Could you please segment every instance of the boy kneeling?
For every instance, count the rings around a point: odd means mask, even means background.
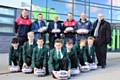
[[[70,72],[71,66],[70,60],[65,50],[62,49],[62,40],[58,39],[56,39],[55,42],[54,46],[55,48],[50,51],[50,57],[49,64],[49,68],[51,71],[49,72],[52,72],[53,77],[57,79],[66,79],[70,78],[71,70]]]
[[[66,51],[69,58],[71,62],[71,74],[72,76],[79,75],[80,74],[80,70],[79,61],[77,57],[77,53],[73,47],[73,43],[72,39],[68,39],[66,43]]]
[[[16,72],[20,71],[20,66],[21,68],[20,64],[22,64],[21,61],[22,48],[19,46],[19,43],[18,38],[13,38],[11,44],[9,55],[9,68],[11,72]]]
[[[23,62],[24,64],[23,65],[22,72],[27,73],[31,73],[32,71],[32,65],[31,67],[32,63],[32,57],[33,49],[35,46],[36,45],[34,41],[34,32],[28,32],[27,34],[28,38],[28,42],[25,42],[23,46]]]
[[[87,40],[87,52],[88,62],[91,70],[93,70],[97,69],[97,65],[95,60],[96,56],[95,58],[95,52],[94,39],[92,36],[89,36]]]
[[[47,65],[47,60],[48,54],[48,50],[44,45],[43,46],[44,42],[42,37],[39,37],[37,40],[37,45],[34,49],[33,52],[32,61],[32,65],[34,69],[34,74],[38,76],[45,76],[46,75],[47,67],[46,69]]]

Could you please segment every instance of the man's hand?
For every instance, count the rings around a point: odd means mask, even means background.
[[[43,31],[41,27],[39,30],[38,28],[38,32],[42,32]]]

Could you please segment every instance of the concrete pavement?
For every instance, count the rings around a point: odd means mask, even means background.
[[[71,80],[120,80],[120,53],[108,53],[108,57],[107,61],[108,63],[107,68],[103,69],[99,68],[97,70],[88,72],[89,73],[81,73],[81,75],[74,77],[71,78]],[[9,73],[8,68],[8,54],[0,54],[0,80],[53,80],[53,79],[50,75],[45,77],[37,77],[32,74],[24,74],[20,72],[21,73]]]

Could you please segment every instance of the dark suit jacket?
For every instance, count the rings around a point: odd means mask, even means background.
[[[60,29],[62,31],[59,33],[56,33],[57,36],[55,36],[55,33],[51,33],[51,32],[54,28],[54,21],[53,21],[49,23],[48,26],[48,31],[50,35],[50,38],[54,38],[55,37],[60,38],[60,33],[62,33],[63,31],[63,27],[61,23],[61,22],[58,21],[57,24],[57,29]]]
[[[106,44],[106,45],[112,42],[110,41],[112,40],[111,37],[111,27],[110,23],[104,20],[102,20],[98,31],[98,37],[96,39],[97,42],[99,42],[99,45],[103,45]],[[98,20],[96,20],[93,25],[93,29],[92,34],[93,36],[97,25]]]

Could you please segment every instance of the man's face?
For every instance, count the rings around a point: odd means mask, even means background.
[[[73,44],[72,43],[70,44],[67,43],[66,46],[68,49],[72,49],[73,48]]]
[[[12,45],[11,43],[12,47],[17,48],[19,44],[20,43],[12,43]]]
[[[43,46],[44,41],[41,39],[39,40],[37,40],[37,45],[39,46]]]
[[[29,34],[28,36],[28,40],[33,40],[34,38],[34,34]]]
[[[86,15],[83,13],[80,14],[80,19],[83,20],[87,19],[86,18]]]
[[[57,22],[58,20],[58,16],[55,16],[54,18],[54,22]]]
[[[72,14],[67,14],[67,17],[70,22],[73,18]]]
[[[24,10],[22,12],[22,16],[23,18],[27,18],[29,14],[28,11]]]
[[[102,14],[98,14],[97,19],[98,17],[98,21],[100,21],[104,19],[104,16]]]
[[[88,44],[89,45],[93,45],[94,41],[95,40],[89,39],[87,40]]]
[[[62,47],[62,43],[55,43],[55,45],[54,45],[57,50],[60,50]]]
[[[43,16],[42,15],[38,15],[38,19],[40,22],[43,18]]]

